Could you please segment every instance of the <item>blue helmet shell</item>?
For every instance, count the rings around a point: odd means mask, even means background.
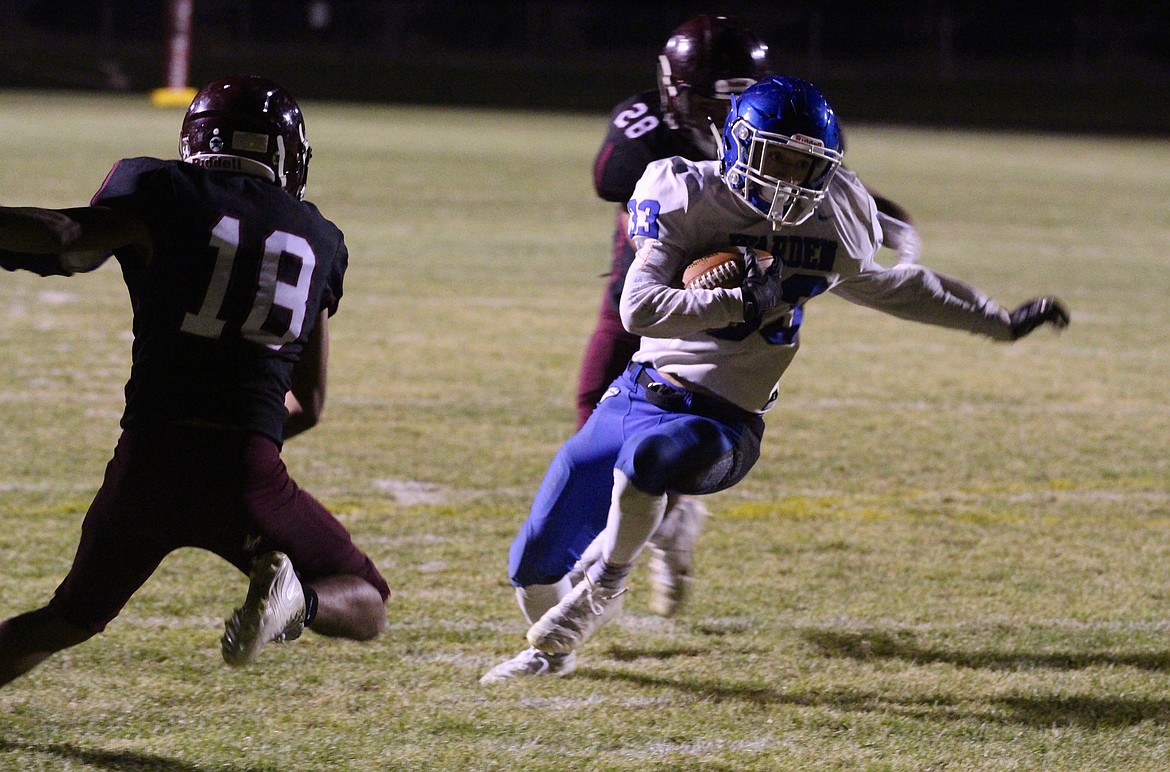
[[[778,76],[771,76],[754,84],[732,99],[732,104],[722,132],[721,174],[726,184],[746,201],[767,216],[776,226],[796,224],[807,218],[824,197],[825,190],[843,155],[842,136],[835,114],[824,95],[816,86],[802,79]],[[775,179],[765,174],[762,164],[764,150],[778,145],[816,158],[811,176],[797,183]]]

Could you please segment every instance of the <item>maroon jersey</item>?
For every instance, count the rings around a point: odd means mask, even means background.
[[[690,160],[711,160],[703,151],[689,142],[683,132],[672,130],[664,122],[658,90],[648,90],[625,100],[614,108],[606,136],[594,162],[593,172],[595,189],[599,198],[619,204],[619,212],[623,212],[636,184],[651,161],[680,155]],[[612,306],[616,310],[626,272],[634,260],[634,250],[623,227],[615,227],[613,242],[613,260],[608,293]]]
[[[128,249],[114,254],[121,266],[133,308],[133,360],[122,424],[126,428],[165,423],[199,423],[242,429],[282,442],[286,410],[283,402],[291,383],[291,372],[321,311],[336,311],[348,258],[341,231],[312,205],[257,177],[206,170],[188,163],[134,157],[117,163],[90,204],[124,210],[150,228],[154,251],[149,257]]]

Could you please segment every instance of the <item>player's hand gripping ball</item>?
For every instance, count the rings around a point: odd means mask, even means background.
[[[746,270],[744,254],[737,250],[729,249],[714,252],[699,258],[691,263],[684,269],[682,280],[685,289],[714,289],[719,288],[730,289],[740,287],[746,275]],[[772,259],[770,254],[756,250],[757,261],[762,269],[766,270]]]

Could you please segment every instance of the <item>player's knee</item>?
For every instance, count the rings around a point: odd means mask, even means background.
[[[652,436],[639,443],[627,460],[619,460],[618,467],[638,490],[653,495],[664,494],[671,486],[675,466],[670,460],[677,455],[677,447],[671,438],[664,436]]]
[[[354,616],[350,637],[355,640],[362,641],[373,639],[383,632],[387,623],[386,601],[375,587],[369,585],[369,592],[364,592],[360,600],[362,613]]]
[[[387,616],[385,604],[379,604],[376,609],[371,610],[365,621],[366,623],[358,632],[357,640],[369,640],[375,638],[383,632],[387,623]]]

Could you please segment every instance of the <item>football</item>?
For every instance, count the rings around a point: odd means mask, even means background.
[[[745,277],[745,262],[743,253],[737,250],[728,249],[714,252],[695,260],[684,269],[682,279],[683,287],[687,289],[710,289],[721,288],[728,289],[740,287]],[[767,270],[772,262],[772,254],[756,249],[757,263],[761,269]]]
[[[682,280],[685,289],[710,289],[723,288],[728,289],[738,287],[742,283],[745,273],[744,258],[741,252],[734,250],[720,250],[701,257],[691,263],[684,269]]]

